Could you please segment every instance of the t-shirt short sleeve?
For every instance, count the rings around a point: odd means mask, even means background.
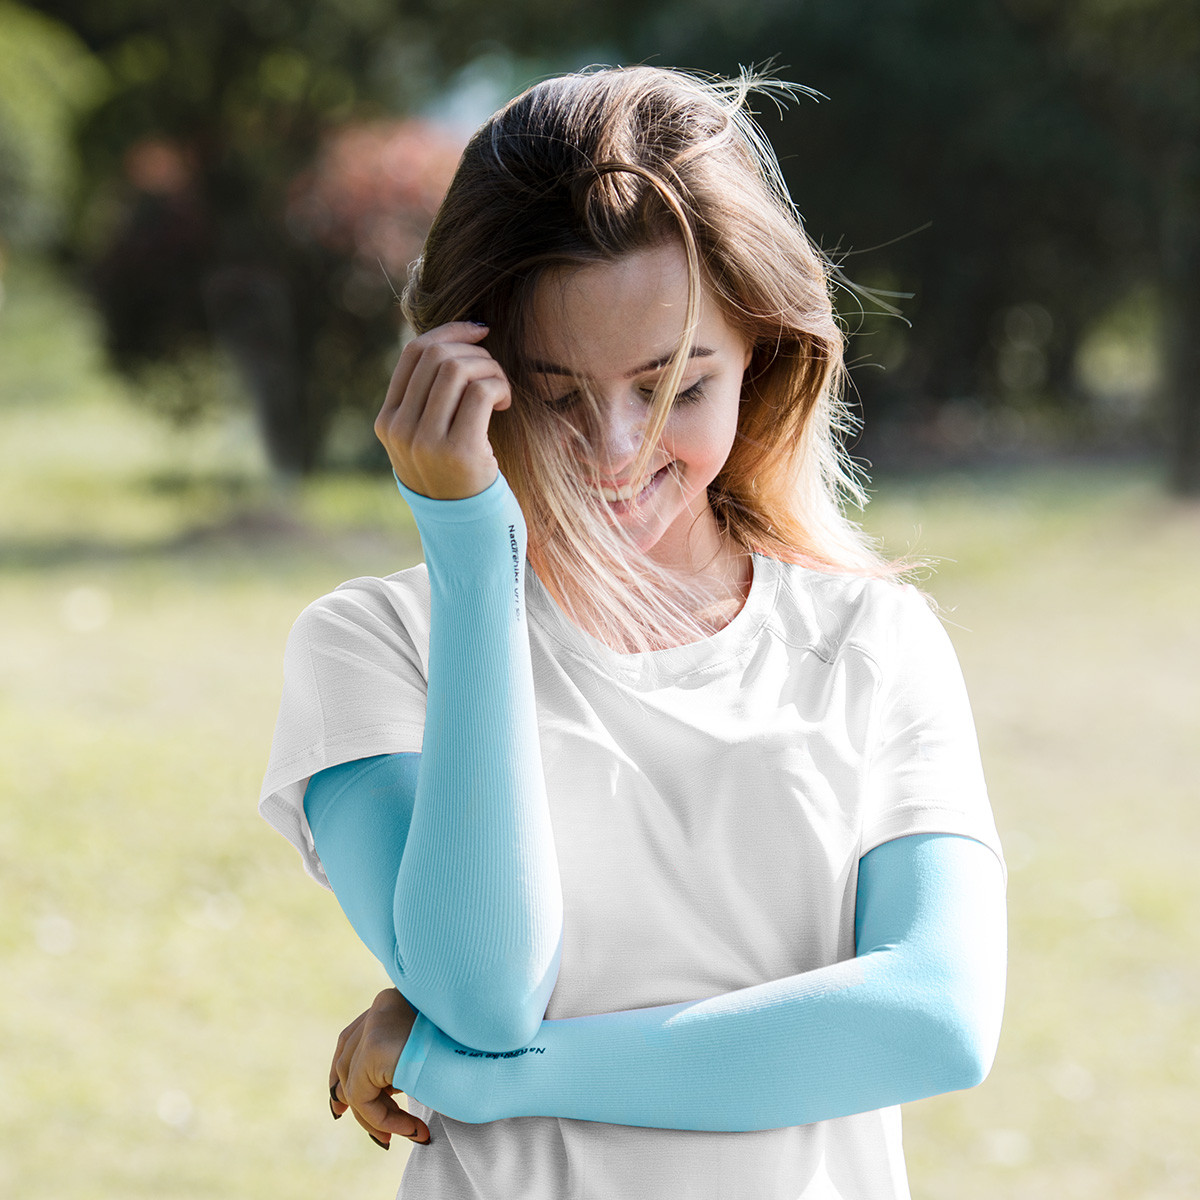
[[[881,674],[862,834],[862,853],[899,837],[922,833],[945,833],[971,837],[991,847],[1003,863],[1003,857],[986,788],[975,727],[962,671],[947,632],[918,589],[888,587],[890,601],[874,646]]]
[[[308,873],[328,887],[303,810],[303,794],[310,777],[324,768],[374,755],[421,751],[427,686],[429,600],[427,578],[423,566],[386,579],[366,578],[351,580],[307,607],[294,624],[285,648],[282,698],[259,804],[260,814],[298,848]]]

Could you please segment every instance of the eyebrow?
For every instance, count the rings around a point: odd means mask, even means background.
[[[622,378],[631,379],[665,367],[671,360],[672,354],[668,353],[635,368],[625,374]],[[532,360],[527,365],[531,372],[541,374],[571,376],[577,374],[565,367],[539,360]],[[696,346],[689,351],[688,359],[708,357],[717,353],[714,349]]]

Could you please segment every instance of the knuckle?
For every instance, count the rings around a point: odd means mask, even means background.
[[[457,357],[440,356],[436,372],[436,377],[439,383],[444,383],[453,386],[460,385],[465,386],[469,379],[466,373],[465,364]]]
[[[380,418],[375,421],[374,430],[377,439],[385,445],[395,445],[402,444],[404,439],[404,432],[401,426],[394,420]]]
[[[481,408],[491,408],[503,395],[507,394],[507,387],[495,378],[474,379],[464,391],[464,399]]]

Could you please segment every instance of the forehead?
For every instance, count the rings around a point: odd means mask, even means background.
[[[687,261],[683,247],[673,244],[630,253],[612,261],[569,268],[557,268],[547,272],[535,289],[531,312],[529,358],[569,368],[573,373],[598,380],[624,377],[631,369],[672,352],[684,334],[688,291]],[[729,329],[718,307],[701,289],[701,322],[695,341],[709,346],[728,340]]]

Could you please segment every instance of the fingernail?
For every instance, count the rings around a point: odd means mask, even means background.
[[[330,1102],[330,1110],[334,1120],[340,1119],[343,1114],[336,1111],[334,1107],[334,1102],[331,1097]]]
[[[470,320],[469,323],[478,327],[485,328],[489,327],[487,322],[485,322],[474,320]]]
[[[413,1135],[406,1135],[410,1141],[414,1142],[414,1144],[423,1145],[431,1144],[432,1139],[431,1135],[427,1138],[423,1140],[420,1139],[418,1134],[414,1133]]]
[[[369,1135],[374,1143],[386,1150],[390,1149],[390,1144],[381,1140],[373,1135]]]

